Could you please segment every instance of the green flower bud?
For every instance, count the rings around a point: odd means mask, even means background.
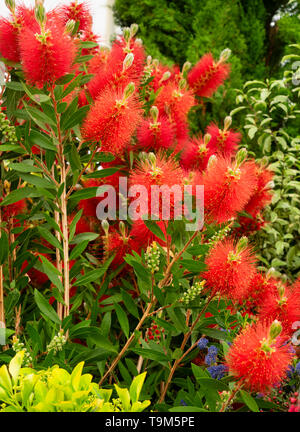
[[[224,121],[224,129],[225,131],[229,129],[232,123],[232,118],[231,116],[227,116]]]
[[[10,12],[14,14],[15,10],[15,0],[5,0],[5,4],[6,6],[10,11]]]
[[[123,71],[127,70],[132,64],[134,60],[134,55],[132,53],[128,53],[130,54],[127,54],[123,62]]]
[[[152,106],[150,110],[150,114],[152,119],[154,123],[157,123],[159,112],[158,108],[156,106]]]
[[[130,26],[130,36],[133,37],[135,36],[138,31],[138,27],[139,28],[138,24],[134,23]]]
[[[74,35],[73,34],[76,24],[77,23],[73,20],[68,20],[65,26],[66,32],[70,34],[70,35]]]
[[[204,143],[205,147],[207,146],[211,139],[211,135],[207,133],[207,134],[204,135]]]
[[[246,148],[242,148],[237,152],[236,157],[236,161],[238,166],[240,166],[246,159],[248,155]]]
[[[281,323],[277,320],[274,320],[271,325],[270,328],[270,333],[269,333],[271,340],[273,340],[277,338],[280,334],[282,331],[282,327]]]
[[[133,94],[135,90],[135,86],[133,82],[130,82],[126,87],[124,91],[124,98],[125,100],[132,96],[132,94]]]
[[[126,27],[125,29],[124,27],[123,34],[124,39],[127,43],[130,40],[131,34],[130,28]]]
[[[109,229],[109,222],[105,219],[103,220],[102,220],[101,224],[106,236],[108,235]]]
[[[220,61],[222,62],[226,62],[229,58],[231,55],[231,50],[228,48],[227,48],[223,50],[220,55]]]

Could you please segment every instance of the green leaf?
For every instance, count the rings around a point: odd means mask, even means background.
[[[70,256],[70,260],[74,260],[80,256],[84,251],[85,250],[89,243],[89,241],[82,241],[82,242],[76,245],[74,249],[72,249]]]
[[[169,409],[169,412],[209,412],[206,409],[195,406],[178,406]]]
[[[126,292],[125,290],[121,289],[121,293],[123,301],[128,311],[134,316],[138,319],[139,319],[139,316],[138,309],[131,295]]]
[[[117,393],[122,403],[124,412],[126,412],[130,411],[130,395],[128,389],[124,388],[124,389],[115,384],[115,386],[114,384]]]
[[[100,193],[103,193],[107,191],[107,187],[105,184],[104,186],[96,187],[85,188],[77,191],[70,196],[70,200],[74,200],[76,202],[84,199],[95,198],[98,188]]]
[[[12,191],[7,197],[6,196],[0,204],[0,206],[6,206],[17,202],[25,198],[34,197],[41,197],[42,193],[37,191],[35,188],[25,187]]]
[[[42,172],[41,168],[37,167],[33,165],[33,161],[27,160],[29,161],[25,161],[18,163],[11,163],[7,166],[11,169],[19,172],[26,173],[30,173],[35,172],[33,173],[38,173]]]
[[[53,143],[50,137],[34,129],[32,129],[29,136],[28,137],[28,141],[31,145],[35,145],[42,148],[46,150],[51,150],[56,152],[57,148],[56,147]]]
[[[141,391],[145,380],[146,374],[146,372],[143,373],[135,377],[132,382],[129,391],[131,400],[133,403],[138,401],[140,396]]]
[[[96,240],[99,236],[99,234],[90,232],[85,232],[87,233],[81,233],[75,236],[70,244],[78,244],[84,241],[88,241],[88,242]]]
[[[0,265],[1,265],[5,262],[8,257],[9,251],[9,242],[7,233],[3,230],[0,229]]]
[[[88,105],[80,108],[65,122],[63,129],[64,130],[70,129],[81,123],[84,118],[86,115],[89,109],[89,107]]]
[[[61,244],[55,236],[45,228],[41,226],[38,226],[38,231],[42,237],[43,238],[53,246],[56,248],[61,249],[59,250],[63,251],[62,245]]]
[[[99,279],[103,276],[107,269],[108,268],[104,267],[102,268],[90,271],[89,270],[86,274],[79,277],[74,284],[76,286],[81,286],[91,282],[93,282]]]
[[[206,268],[206,266],[204,262],[200,261],[184,259],[183,259],[179,261],[180,265],[181,265],[188,270],[192,272],[197,273],[204,271]]]
[[[224,383],[222,381],[210,378],[204,378],[200,377],[202,378],[197,378],[198,383],[202,385],[200,386],[204,389],[212,389],[218,391],[228,391],[228,386]]]
[[[164,241],[166,241],[166,238],[163,232],[156,222],[149,220],[144,220],[144,222],[147,227],[155,236]]]
[[[17,382],[17,379],[19,375],[19,372],[21,368],[24,356],[25,351],[19,351],[13,358],[10,362],[9,365],[9,371],[13,379],[13,381],[16,385]]]
[[[254,398],[247,392],[243,390],[240,390],[240,392],[242,399],[244,402],[248,407],[251,411],[255,412],[259,412],[259,409],[257,404]]]
[[[36,289],[34,291],[34,297],[37,305],[41,312],[46,316],[52,321],[57,324],[61,323],[59,318],[57,314],[49,303],[40,292]]]
[[[115,304],[115,309],[119,323],[120,323],[121,328],[128,339],[129,335],[129,324],[128,319],[126,314],[122,308],[119,304]]]
[[[72,372],[71,377],[71,383],[74,390],[75,391],[79,391],[80,389],[80,382],[82,374],[83,366],[84,366],[84,362],[79,362],[81,363],[78,363]]]

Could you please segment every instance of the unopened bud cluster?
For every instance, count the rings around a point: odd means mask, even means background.
[[[32,358],[29,352],[25,346],[23,342],[20,342],[19,338],[15,336],[13,336],[12,345],[13,350],[17,353],[21,351],[24,351],[23,364],[26,368],[27,367],[31,364],[32,364]]]
[[[47,351],[49,352],[52,350],[53,350],[55,354],[59,351],[62,351],[63,347],[65,344],[67,340],[65,336],[64,335],[64,331],[61,329],[58,334],[54,336],[50,343],[49,343],[47,347]]]
[[[9,120],[5,117],[7,116],[2,112],[0,112],[0,132],[2,136],[1,142],[13,143],[12,144],[17,142],[18,140],[16,134],[15,127],[11,125]]]
[[[213,246],[217,243],[222,240],[227,236],[231,229],[231,226],[229,225],[220,230],[212,236],[209,242],[209,245],[212,246]]]
[[[182,297],[181,297],[180,301],[186,304],[188,304],[194,300],[196,298],[202,293],[204,284],[205,284],[205,280],[204,280],[200,282],[199,281],[195,282],[195,284],[188,288],[186,292],[185,291]]]
[[[146,263],[152,274],[159,270],[160,258],[161,252],[156,242],[154,241],[147,249],[145,255]]]

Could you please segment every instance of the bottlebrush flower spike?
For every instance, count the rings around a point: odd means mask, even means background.
[[[88,84],[88,88],[91,95],[94,100],[100,95],[103,90],[109,87],[123,91],[126,86],[132,81],[138,87],[141,76],[145,57],[144,50],[141,44],[134,40],[131,40],[127,45],[123,37],[121,40],[115,41],[109,54],[106,62],[105,67],[101,68],[91,81]]]
[[[263,298],[259,310],[259,315],[260,319],[277,319],[281,321],[285,333],[289,335],[295,331],[292,326],[296,321],[300,321],[300,287],[295,286],[293,287],[288,287],[281,282],[278,282],[276,291],[275,289],[266,293]]]
[[[101,145],[101,151],[108,151],[116,155],[122,155],[126,146],[130,140],[142,118],[142,112],[141,107],[137,99],[133,94],[134,88],[134,84],[130,83],[125,90],[124,94],[117,90],[109,88],[102,94],[99,97],[89,112],[82,128],[82,135],[86,141],[99,141]]]
[[[149,154],[154,157],[143,160],[139,164],[131,173],[129,179],[129,186],[143,186],[146,188],[148,195],[148,214],[152,214],[151,186],[166,186],[170,187],[178,185],[182,192],[182,187],[184,175],[182,170],[176,161],[172,158],[168,158],[160,152],[156,157],[153,153]],[[157,204],[157,212],[152,213],[157,217],[161,217],[170,211],[170,217],[172,217],[175,205],[176,194],[170,194],[170,208],[168,208],[168,202],[164,202],[162,199],[162,194],[161,193],[157,202],[154,198],[152,202]]]
[[[208,126],[206,131],[211,137],[211,138],[207,146],[214,154],[220,154],[226,157],[230,157],[237,151],[239,143],[241,139],[241,135],[239,132],[235,132],[229,128],[228,124],[229,122],[225,120],[225,126],[223,130],[218,128],[216,124],[212,123]],[[228,116],[227,119],[231,119]]]
[[[174,142],[174,133],[173,129],[171,125],[165,116],[160,116],[157,109],[154,105],[150,111],[152,118],[144,119],[137,131],[137,139],[138,141],[137,146],[145,150],[153,150],[166,149],[172,146]]]
[[[70,71],[75,55],[75,47],[73,41],[58,21],[56,24],[52,18],[46,24],[44,29],[40,29],[38,33],[34,31],[29,27],[25,27],[21,32],[19,42],[23,68],[27,81],[32,85],[41,88],[46,84],[51,84]]]
[[[210,139],[210,135],[205,135],[203,139],[202,137],[192,139],[187,142],[186,146],[183,147],[183,151],[181,157],[180,163],[183,168],[187,170],[197,170],[202,171],[206,169],[209,159],[213,155],[213,151],[208,147],[208,143]]]
[[[59,11],[58,9],[58,15],[61,15],[64,24],[66,24],[69,20],[73,20],[79,23],[78,31],[90,31],[92,24],[92,17],[88,6],[86,2],[81,3],[76,0],[76,1],[71,2],[71,4],[63,6]]]
[[[156,105],[160,113],[165,113],[167,116],[171,124],[174,125],[175,130],[177,139],[187,138],[188,136],[187,116],[190,110],[195,104],[195,100],[190,90],[180,89],[176,83],[170,82],[163,87],[161,91],[158,95],[156,99]]]
[[[116,268],[121,265],[124,261],[124,256],[129,253],[133,250],[132,243],[132,239],[130,235],[127,236],[126,233],[122,233],[118,232],[115,228],[111,227],[108,233],[103,237],[104,253],[104,258],[107,259],[112,255],[116,254],[111,264],[111,268]]]
[[[256,164],[256,170],[255,174],[256,180],[256,185],[253,194],[245,207],[245,211],[255,217],[259,214],[259,212],[271,202],[272,198],[272,192],[271,188],[274,174],[268,169],[260,165]]]
[[[244,299],[251,282],[256,272],[255,263],[256,259],[253,255],[251,250],[247,243],[243,244],[246,238],[242,237],[236,245],[232,239],[226,239],[217,243],[211,250],[205,261],[207,269],[202,275],[206,282],[206,286],[212,293],[216,293],[234,300],[242,300]]]
[[[1,207],[2,215],[2,220],[6,222],[11,218],[12,218],[25,212],[27,205],[26,207],[26,202],[25,200],[21,200],[6,206]],[[3,198],[0,198],[0,203],[2,202]]]
[[[19,62],[20,60],[19,50],[18,43],[18,36],[19,32],[18,23],[14,21],[9,20],[5,18],[0,18],[0,52],[1,56],[10,61],[15,62]]]
[[[189,111],[195,104],[195,100],[190,90],[180,89],[176,83],[170,82],[164,86],[158,95],[156,99],[156,105],[160,113],[164,112],[167,116],[171,124],[173,124],[175,128],[177,139],[187,138],[188,136],[187,116]]]
[[[228,221],[236,216],[238,211],[242,211],[253,193],[256,184],[254,163],[250,162],[239,161],[238,159],[244,150],[242,149],[238,152],[236,161],[232,162],[228,159],[221,157],[216,158],[210,163],[205,171],[195,176],[194,185],[204,185],[204,192],[205,212],[207,221],[213,221],[220,224]]]
[[[229,369],[229,373],[245,384],[245,388],[252,391],[265,393],[285,378],[288,367],[293,357],[289,344],[285,343],[287,339],[280,333],[281,327],[280,323],[275,321],[270,324],[260,320],[256,325],[246,327],[235,339],[227,354],[226,359]]]
[[[189,85],[196,95],[200,97],[210,97],[225,80],[228,76],[230,71],[229,65],[225,63],[223,57],[217,62],[215,62],[211,53],[207,53],[200,60],[191,70],[188,75],[188,81]]]

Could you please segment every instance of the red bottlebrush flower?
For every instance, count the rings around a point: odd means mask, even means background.
[[[20,60],[19,50],[18,43],[18,35],[19,33],[18,24],[14,22],[4,18],[0,18],[0,50],[1,56],[10,61],[15,62],[19,62]]]
[[[242,211],[253,192],[256,184],[254,163],[250,162],[243,163],[238,165],[235,161],[234,163],[225,158],[219,157],[207,167],[206,171],[195,176],[194,185],[204,185],[204,195],[205,211],[207,220],[216,222],[221,224],[237,216],[237,212]]]
[[[94,56],[88,63],[88,73],[91,74],[95,74],[100,72],[101,69],[102,71],[104,67],[107,62],[109,54],[109,50],[107,49],[102,47]]]
[[[259,308],[259,315],[260,319],[278,319],[282,324],[285,333],[291,335],[295,330],[292,326],[296,321],[300,321],[300,287],[296,285],[293,287],[286,287],[283,283],[279,282],[276,289],[271,290],[265,294]]]
[[[241,134],[230,129],[226,129],[222,130],[218,128],[218,126],[213,123],[208,126],[206,131],[211,137],[211,138],[207,145],[209,149],[211,149],[212,153],[216,154],[220,154],[225,157],[229,157],[233,155],[237,151],[238,145],[241,139]]]
[[[83,126],[82,131],[83,136],[86,141],[101,141],[101,150],[110,152],[116,155],[121,155],[129,142],[138,125],[142,119],[142,112],[138,100],[134,97],[124,98],[122,92],[111,89],[107,89],[97,100],[89,112]]]
[[[247,313],[251,314],[257,312],[257,309],[267,294],[276,290],[276,280],[260,273],[256,271],[253,277],[247,290],[246,297],[240,302],[243,306]]]
[[[221,61],[215,62],[211,53],[208,53],[202,57],[198,63],[192,68],[188,75],[188,82],[195,94],[201,97],[210,97],[225,80],[228,76],[230,71],[229,65],[224,63]]]
[[[250,199],[246,205],[244,210],[248,213],[254,217],[256,217],[263,208],[271,202],[272,198],[272,193],[270,187],[270,183],[273,179],[273,173],[269,170],[260,166],[256,165],[256,185],[253,193]]]
[[[231,238],[217,243],[212,249],[206,259],[207,270],[203,273],[203,277],[206,281],[205,286],[214,293],[218,293],[223,296],[236,300],[240,300],[244,298],[246,294],[252,279],[254,276],[256,271],[255,266],[255,259],[249,247],[243,244],[244,238],[242,238],[236,245]]]
[[[244,216],[239,216],[238,221],[237,221],[239,225],[238,227],[234,228],[234,232],[238,235],[244,235],[248,237],[249,236],[255,233],[264,227],[267,223],[260,213],[257,216],[252,219],[248,217]]]
[[[118,90],[123,91],[126,86],[131,82],[133,82],[138,86],[142,71],[145,56],[143,47],[137,41],[131,41],[130,48],[126,48],[126,45],[124,39],[120,41],[116,41],[113,46],[107,58],[105,65],[98,72],[88,84],[88,88],[91,95],[94,100],[108,87]],[[124,62],[128,54],[133,54],[133,58],[129,58],[129,62]]]
[[[197,170],[202,171],[206,169],[210,156],[212,156],[213,152],[206,144],[202,137],[198,137],[187,141],[186,145],[183,150],[181,157],[180,163],[183,168],[187,170]]]
[[[59,23],[54,24],[53,20],[49,20],[45,32],[39,34],[26,26],[21,32],[19,40],[22,64],[27,81],[31,84],[41,88],[46,84],[52,83],[70,71],[74,59],[75,51],[74,42]]]
[[[65,25],[69,20],[73,20],[79,23],[78,31],[90,31],[92,24],[92,17],[88,5],[84,2],[80,3],[77,1],[73,1],[71,4],[63,6],[59,11],[58,9],[58,15],[60,15]]]
[[[163,241],[150,231],[143,220],[136,220],[133,224],[130,233],[132,240],[132,249],[138,252],[142,249],[146,250],[148,246],[152,244],[154,240],[162,246],[166,246],[166,242]],[[162,221],[156,221],[157,224],[166,237],[166,232],[165,223]]]
[[[115,64],[119,64],[119,66],[123,65],[123,61],[128,53],[132,53],[134,55],[133,68],[130,72],[135,75],[136,79],[138,79],[142,76],[145,60],[145,51],[143,46],[139,41],[135,39],[131,39],[128,47],[126,42],[123,37],[121,39],[117,39],[112,45],[111,54],[110,65]]]
[[[124,261],[124,256],[129,253],[133,250],[132,245],[132,241],[131,236],[122,235],[117,231],[113,228],[111,228],[107,236],[103,236],[104,254],[105,258],[107,258],[114,254],[116,254],[111,264],[111,268],[115,268],[121,265]]]
[[[3,206],[1,210],[2,212],[2,220],[6,222],[10,219],[8,218],[13,218],[18,215],[26,211],[26,202],[25,200],[21,200],[19,201],[14,203],[6,206]],[[0,198],[0,202],[2,202],[3,198]]]
[[[174,77],[174,72],[175,71],[170,68],[159,63],[152,71],[151,74],[152,80],[149,84],[151,88],[152,87],[155,92],[161,87],[165,85],[171,81]]]
[[[132,171],[129,178],[129,186],[131,187],[136,185],[143,186],[146,188],[148,196],[148,215],[152,214],[151,208],[152,200],[151,198],[152,186],[167,186],[170,188],[178,185],[181,189],[181,195],[182,193],[182,186],[184,177],[184,173],[176,161],[172,158],[166,158],[162,153],[158,153],[154,161],[146,160],[139,163],[138,167],[133,170]],[[172,217],[176,201],[176,194],[170,194],[170,209],[167,208],[169,203],[162,200],[162,193],[158,198],[157,202],[153,197],[153,201],[158,203],[156,216],[163,216],[170,211],[169,217]]]
[[[150,119],[144,119],[137,131],[138,148],[144,149],[146,151],[151,149],[152,150],[166,149],[171,147],[174,142],[174,132],[172,127],[166,117],[162,116],[163,117],[159,117],[157,122],[153,121]]]
[[[38,31],[38,24],[35,18],[34,11],[32,8],[28,8],[23,5],[19,5],[16,10],[15,16],[8,19],[4,18],[0,18],[0,52],[3,57],[10,61],[16,62],[20,62],[19,41],[19,34],[22,28],[25,26],[33,30]]]
[[[168,117],[170,122],[174,125],[176,132],[177,139],[184,138],[188,137],[187,130],[187,116],[189,111],[195,104],[195,100],[193,96],[191,91],[187,90],[180,90],[176,83],[171,82],[164,86],[156,98],[156,103],[157,107],[161,113],[165,113]]]
[[[281,381],[286,377],[286,372],[294,354],[290,353],[290,346],[286,342],[285,337],[280,335],[276,337],[276,329],[274,332],[274,323],[270,324],[263,322],[259,322],[255,325],[246,327],[235,339],[227,354],[226,359],[229,368],[229,372],[239,380],[244,383],[245,387],[253,391],[266,393],[275,385]]]

